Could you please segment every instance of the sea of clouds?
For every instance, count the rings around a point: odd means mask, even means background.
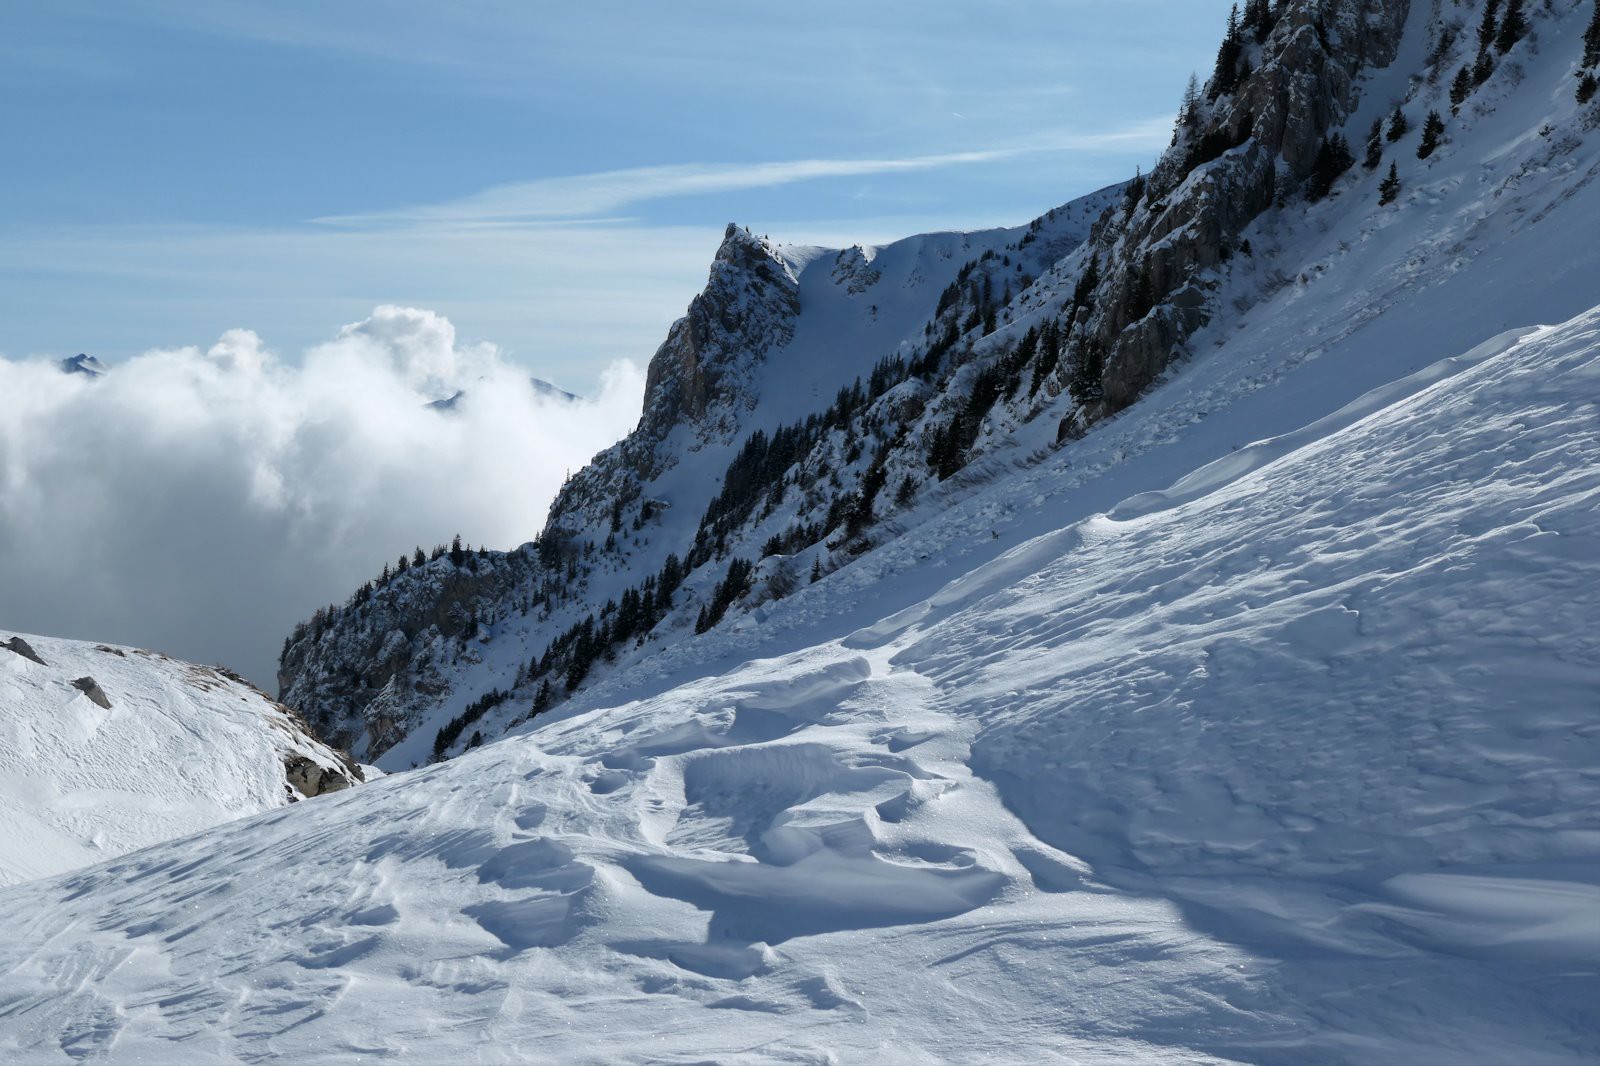
[[[644,373],[627,361],[606,370],[598,395],[572,402],[535,391],[527,372],[492,345],[462,345],[448,319],[425,310],[384,306],[295,361],[281,360],[251,331],[232,330],[210,347],[152,351],[117,364],[101,377],[64,373],[54,360],[0,360],[0,628],[150,647],[199,662],[228,664],[272,691],[277,654],[290,627],[322,604],[342,600],[401,552],[461,536],[470,543],[505,549],[533,538],[565,476],[631,429],[640,411]],[[427,405],[463,393],[447,410]]]

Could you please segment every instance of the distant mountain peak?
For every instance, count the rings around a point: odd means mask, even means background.
[[[70,374],[81,374],[93,377],[99,377],[107,372],[106,366],[93,356],[80,352],[78,355],[60,360],[59,366],[62,372]]]
[[[535,393],[543,397],[566,403],[572,403],[580,401],[581,397],[576,394],[566,391],[547,381],[535,377],[529,379]]]

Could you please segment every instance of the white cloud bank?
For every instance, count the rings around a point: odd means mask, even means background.
[[[461,346],[449,321],[431,312],[385,305],[292,364],[281,361],[251,331],[231,330],[209,349],[153,351],[119,364],[102,378],[63,374],[54,362],[0,360],[0,627],[152,647],[191,659],[232,665],[271,690],[277,652],[291,625],[321,604],[342,599],[383,564],[416,544],[433,545],[458,532],[471,543],[510,548],[533,537],[565,475],[628,431],[638,417],[644,377],[639,367],[620,361],[606,372],[599,395],[572,405],[539,396],[526,373],[490,345]],[[425,406],[459,389],[466,393],[448,413]]]

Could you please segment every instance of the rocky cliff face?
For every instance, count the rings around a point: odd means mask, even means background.
[[[798,281],[791,267],[778,258],[766,241],[731,223],[712,263],[707,286],[691,303],[686,315],[676,322],[648,365],[644,411],[639,426],[640,437],[658,441],[680,425],[688,424],[710,434],[728,426],[730,412],[752,401],[739,370],[752,354],[779,348],[791,338],[799,310]]]
[[[524,609],[536,591],[540,568],[529,551],[465,553],[458,564],[447,554],[361,593],[342,607],[328,609],[300,627],[286,643],[279,670],[279,700],[302,711],[332,743],[374,760],[416,726],[423,712],[450,691],[444,672],[449,664],[476,660],[482,634],[503,614]]]
[[[674,324],[648,364],[643,410],[637,430],[579,471],[557,495],[543,538],[547,543],[546,558],[599,521],[606,520],[615,507],[637,506],[644,485],[678,463],[689,450],[731,441],[758,398],[759,365],[790,342],[800,310],[797,276],[768,240],[730,223],[711,265],[706,288],[692,300],[686,314]],[[668,442],[676,431],[683,439]]]
[[[1218,312],[1211,299],[1215,270],[1238,249],[1240,233],[1261,214],[1291,197],[1310,174],[1328,129],[1343,122],[1356,102],[1361,72],[1393,62],[1411,6],[1409,0],[1319,0],[1289,5],[1260,45],[1247,40],[1241,60],[1252,70],[1237,88],[1207,103],[1150,175],[1145,195],[1104,233],[1110,267],[1097,291],[1098,313],[1075,334],[1072,343],[1104,351],[1103,401],[1110,412],[1127,406],[1183,351],[1186,340]],[[1146,286],[1147,300],[1135,294]]]

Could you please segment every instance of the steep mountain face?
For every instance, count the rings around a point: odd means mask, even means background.
[[[1266,4],[1238,30],[1237,68],[1252,70],[1230,92],[1213,80],[1210,101],[1187,101],[1174,145],[1149,176],[1141,197],[1131,201],[1119,232],[1105,250],[1110,267],[1096,292],[1095,310],[1067,342],[1104,360],[1102,395],[1107,408],[1114,411],[1130,404],[1182,353],[1189,337],[1216,314],[1217,270],[1238,247],[1245,227],[1312,176],[1327,129],[1343,124],[1360,99],[1362,72],[1387,67],[1395,59],[1411,7],[1410,0],[1344,0],[1287,6],[1278,16]]]
[[[757,557],[785,518],[802,529],[790,534],[785,567],[769,562],[754,596],[767,598],[813,560],[832,569],[834,550],[822,543],[872,459],[863,441],[883,441],[940,394],[938,388],[905,378],[908,362],[957,346],[960,335],[994,325],[976,311],[1005,316],[1015,293],[1080,245],[1121,188],[1090,195],[1017,230],[922,235],[883,248],[838,250],[784,246],[729,225],[706,286],[650,362],[644,408],[637,430],[598,457],[563,486],[539,539],[512,552],[427,553],[313,618],[287,640],[280,669],[280,696],[358,754],[400,768],[429,759],[440,728],[466,714],[471,720],[439,753],[457,750],[479,729],[469,709],[487,699],[495,711],[492,736],[512,717],[528,715],[541,689],[550,687],[544,708],[574,689],[574,663],[587,658],[597,673],[693,632],[700,606],[713,599],[731,557]],[[783,436],[793,470],[766,470],[758,490],[736,468],[752,437]],[[804,514],[777,504],[704,519],[740,477],[737,496],[771,496],[774,472],[804,499]],[[615,635],[615,615],[625,602],[636,615],[622,638]],[[959,369],[954,355],[948,367],[929,366],[929,378]],[[418,730],[426,735],[397,752],[394,746]],[[804,564],[793,558],[800,546],[813,549]],[[835,404],[825,427],[815,417]],[[651,603],[635,604],[648,583]],[[606,640],[596,632],[612,619]]]
[[[704,291],[653,359],[640,428],[576,475],[560,494],[538,539],[510,553],[470,553],[464,563],[437,558],[368,587],[298,630],[285,647],[279,694],[361,755],[396,770],[460,752],[613,677],[649,676],[654,658],[689,656],[700,632],[763,623],[773,603],[838,570],[862,570],[878,547],[989,482],[1068,450],[1161,381],[1175,361],[1196,360],[1270,301],[1327,284],[1334,263],[1365,241],[1384,250],[1338,310],[1262,359],[1276,367],[1323,355],[1344,336],[1445,278],[1411,264],[1444,256],[1461,268],[1487,247],[1488,212],[1517,232],[1553,208],[1528,176],[1552,169],[1575,189],[1588,182],[1579,151],[1593,114],[1570,97],[1581,15],[1558,6],[1531,12],[1526,34],[1473,57],[1478,15],[1470,4],[1320,0],[1249,6],[1230,31],[1212,81],[1184,105],[1172,146],[1148,177],[1081,199],[1015,230],[921,236],[879,249],[793,249],[730,226]],[[1516,322],[1482,313],[1440,334],[1462,346]],[[1451,115],[1443,146],[1423,156],[1420,132],[1430,111]],[[1485,143],[1498,134],[1511,140],[1474,172],[1456,139]],[[1523,87],[1532,67],[1548,72],[1555,106]],[[1398,203],[1379,204],[1383,164],[1397,166]],[[1347,157],[1382,119],[1370,168]],[[1451,71],[1472,68],[1471,91],[1453,108]],[[1261,385],[1248,375],[1233,387],[1247,394]],[[1557,300],[1551,318],[1581,309]],[[1146,450],[1138,441],[1117,462]]]
[[[1600,294],[1600,105],[1577,97],[1594,3],[1525,5],[1526,27],[1505,33],[1506,4],[1299,2],[1237,39],[1209,115],[1316,51],[1260,51],[1303,24],[1320,50],[1369,25],[1391,62],[1354,70],[1346,97],[1288,141],[1317,148],[1303,183],[1281,163],[1271,204],[1237,225],[1237,245],[1188,279],[1199,294],[1182,356],[1118,411],[1110,382],[1120,353],[1093,347],[1132,246],[1156,254],[1141,231],[1157,176],[1027,228],[836,252],[762,245],[775,283],[793,277],[801,310],[775,351],[726,346],[704,375],[704,426],[665,367],[680,412],[649,467],[616,448],[569,487],[540,540],[509,554],[443,550],[316,619],[287,649],[288,684],[360,732],[381,689],[395,718],[392,763],[463,757],[0,894],[0,1047],[13,1058],[189,1061],[332,1056],[495,1061],[527,1048],[559,1061],[1073,1061],[1091,1063],[1590,1063],[1600,1057],[1600,787]],[[1196,166],[1165,198],[1174,207],[1253,150],[1246,142]],[[1361,144],[1381,118],[1373,165],[1340,166],[1337,137]],[[365,641],[394,644],[384,685],[366,685]],[[1152,280],[1138,302],[1176,307]],[[530,722],[547,685],[563,692]]]
[[[657,444],[682,423],[694,424],[707,437],[736,420],[736,411],[757,399],[738,372],[749,361],[749,354],[782,348],[791,339],[800,309],[798,278],[792,266],[779,258],[769,244],[730,224],[713,262],[707,288],[693,300],[686,316],[673,325],[666,340],[649,364],[646,386],[646,404],[635,446]]]
[[[364,772],[347,757],[322,743],[298,714],[274,702],[234,675],[136,649],[6,633],[0,635],[0,854],[0,885],[50,875],[362,782]]]

